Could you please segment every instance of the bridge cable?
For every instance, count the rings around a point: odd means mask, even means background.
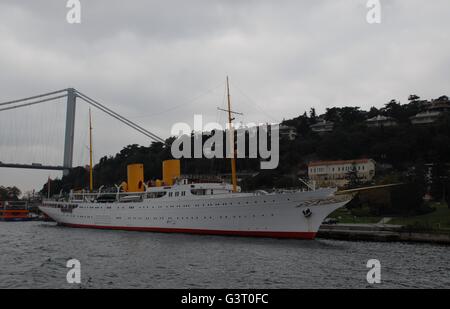
[[[120,115],[112,110],[103,105],[97,101],[76,90],[76,93],[78,97],[79,97],[89,104],[97,108],[106,113],[112,117],[120,121],[130,127],[152,139],[158,142],[165,144],[165,140],[147,130],[133,122]]]
[[[60,90],[43,94],[30,97],[6,102],[0,103],[0,107],[1,106],[18,103],[21,102],[39,98],[56,94],[68,91],[68,89],[64,89]]]
[[[112,117],[118,120],[142,134],[143,134],[152,139],[160,141],[152,135],[152,133],[138,126],[133,124],[132,122],[121,116],[115,113],[110,112],[106,107],[102,106],[90,101],[86,98],[81,96],[77,96],[89,104],[102,111]]]
[[[67,94],[64,94],[64,95],[53,97],[36,101],[22,104],[9,107],[2,108],[1,107],[0,112],[2,111],[11,110],[19,108],[33,105],[50,101],[55,100],[61,98],[67,97]]]

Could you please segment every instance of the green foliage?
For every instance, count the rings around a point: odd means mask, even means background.
[[[372,108],[368,112],[356,107],[329,108],[324,115],[317,115],[316,109],[311,109],[309,115],[306,112],[293,119],[283,121],[283,124],[297,128],[298,137],[294,140],[280,139],[280,159],[278,168],[270,171],[260,171],[259,159],[237,159],[237,171],[252,173],[257,176],[245,178],[240,184],[246,191],[260,188],[291,187],[300,186],[297,179],[299,174],[305,171],[309,160],[334,160],[364,158],[373,158],[379,165],[384,164],[392,166],[396,181],[409,183],[405,191],[412,194],[402,196],[402,192],[393,192],[393,202],[386,204],[387,196],[380,196],[368,206],[374,213],[385,213],[396,210],[405,211],[419,208],[419,195],[425,193],[426,185],[424,163],[446,164],[450,157],[450,118],[448,114],[433,126],[414,126],[410,124],[409,118],[424,109],[425,102],[415,95],[411,95],[408,104],[402,104],[394,99],[380,109]],[[145,180],[162,178],[162,161],[171,158],[170,148],[173,138],[166,140],[167,145],[160,143],[153,143],[149,146],[129,145],[113,156],[101,158],[99,162],[94,168],[94,185],[97,189],[100,185],[111,186],[126,180],[127,165],[131,163],[144,163]],[[230,174],[229,159],[181,159],[182,174]],[[80,167],[72,170],[70,174],[62,179],[53,181],[51,188],[52,194],[57,194],[61,190],[67,192],[71,189],[88,188],[88,170]],[[365,119],[378,115],[384,115],[396,118],[400,124],[395,127],[367,128]],[[319,117],[335,123],[334,130],[327,134],[318,134],[311,131],[310,125],[315,123]],[[438,175],[432,176],[438,179],[432,189],[437,195],[444,197],[445,180],[441,178],[447,175]],[[359,186],[357,179],[354,180],[353,186]],[[47,190],[45,183],[42,192],[46,194]],[[397,175],[412,174],[405,178]],[[411,173],[411,166],[415,167]]]
[[[0,186],[0,201],[11,201],[18,200],[21,194],[21,190],[14,186],[12,187],[8,187]]]
[[[412,216],[395,217],[388,223],[403,225],[407,230],[416,231],[429,230],[433,230],[450,231],[450,209],[443,203],[433,203],[424,206],[429,210],[426,214],[420,214]]]

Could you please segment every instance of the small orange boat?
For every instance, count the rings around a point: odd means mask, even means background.
[[[0,201],[0,221],[29,221],[33,219],[30,216],[29,210],[26,202],[18,202],[4,201]]]

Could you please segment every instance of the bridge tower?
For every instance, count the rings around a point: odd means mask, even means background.
[[[62,175],[68,175],[69,171],[73,166],[73,152],[74,144],[75,126],[76,104],[76,96],[77,98],[76,92],[74,88],[68,88],[67,91],[67,102],[66,117],[65,140],[64,150],[63,167],[65,168]]]

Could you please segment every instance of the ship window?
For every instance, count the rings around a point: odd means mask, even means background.
[[[167,192],[163,191],[159,191],[161,192],[152,192],[147,194],[147,198],[160,198],[166,195]],[[169,193],[169,197],[170,196],[173,194]]]
[[[175,192],[175,197],[178,197],[179,196],[179,192]]]
[[[204,189],[191,189],[191,193],[194,195],[206,195],[206,190]]]

